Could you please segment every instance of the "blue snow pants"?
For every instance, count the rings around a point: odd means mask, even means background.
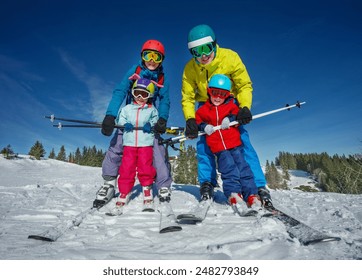
[[[123,153],[123,133],[121,130],[117,129],[112,138],[104,159],[102,163],[102,175],[105,180],[109,180],[117,178],[120,164],[121,164],[121,157]],[[157,175],[156,176],[155,183],[158,190],[164,187],[170,188],[172,181],[170,164],[166,158],[166,150],[164,146],[158,143],[158,135],[155,135],[155,139],[153,149],[153,166],[155,167]]]
[[[218,169],[221,174],[221,178],[223,182],[223,192],[228,199],[231,193],[241,193],[245,202],[247,202],[248,197],[253,194],[258,194],[258,189],[254,181],[254,177],[249,165],[248,165],[243,156],[242,146],[239,146],[232,149],[226,150],[216,153],[217,159]]]
[[[210,182],[215,186],[217,182],[216,175],[216,168],[215,157],[206,143],[206,136],[201,136],[196,144],[198,165],[198,178],[200,185],[205,182]],[[239,129],[241,134],[242,146],[243,154],[244,158],[249,165],[251,169],[254,176],[254,180],[257,187],[265,187],[266,181],[264,174],[261,168],[260,162],[257,154],[250,142],[249,135],[245,128],[240,124]]]

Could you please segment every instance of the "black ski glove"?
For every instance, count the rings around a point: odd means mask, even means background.
[[[252,115],[248,107],[244,107],[240,109],[239,110],[236,119],[239,123],[244,125],[250,123],[250,122],[252,119]]]
[[[195,118],[191,118],[186,121],[186,126],[185,135],[186,137],[191,139],[199,137],[198,136],[198,126],[196,122]]]
[[[165,119],[161,118],[160,117],[154,127],[154,131],[157,133],[162,134],[166,132],[166,127],[167,121]]]
[[[102,123],[102,127],[101,131],[103,135],[108,136],[112,135],[114,129],[115,123],[115,117],[110,115],[106,115]]]

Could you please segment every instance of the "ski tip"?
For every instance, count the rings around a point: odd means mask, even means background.
[[[196,225],[202,223],[203,220],[199,219],[178,219],[177,222],[178,224],[187,225]]]
[[[334,237],[328,236],[327,237],[317,238],[312,240],[308,240],[301,243],[306,246],[311,245],[313,245],[317,243],[323,243],[328,242],[339,241],[342,239],[338,237]]]
[[[29,239],[42,240],[40,241],[54,242],[55,240],[48,237],[41,236],[37,235],[29,235],[28,238]]]
[[[170,232],[181,231],[182,229],[182,227],[180,226],[171,226],[164,228],[159,231],[159,233],[166,233]]]
[[[141,211],[143,212],[155,212],[155,209],[153,208],[146,208]]]
[[[197,224],[202,222],[204,220],[201,218],[197,217],[193,214],[181,214],[177,216],[177,223],[182,224],[196,225]]]

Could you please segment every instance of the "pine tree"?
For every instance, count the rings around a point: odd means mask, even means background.
[[[74,158],[74,163],[79,164],[80,164],[81,160],[81,155],[79,147],[78,149],[77,147]]]
[[[53,147],[49,155],[50,160],[51,159],[54,159],[55,157],[55,152]]]
[[[66,154],[64,145],[62,145],[58,154],[56,158],[58,160],[62,161],[66,161]]]
[[[12,149],[10,144],[7,145],[7,146],[2,149],[0,153],[4,155],[3,156],[7,159],[9,159],[11,155],[15,154],[14,153]]]
[[[174,179],[175,183],[186,184],[192,184],[196,185],[198,183],[197,180],[197,164],[196,149],[190,145],[189,145],[186,150],[187,151],[181,151],[178,157],[175,162],[174,171]]]
[[[28,154],[34,157],[38,160],[40,160],[40,158],[45,156],[46,153],[43,146],[40,141],[36,141],[34,145],[31,148]]]

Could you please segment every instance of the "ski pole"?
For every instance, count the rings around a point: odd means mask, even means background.
[[[302,104],[303,105],[307,102],[299,102],[299,100],[296,104],[292,105],[288,105],[288,104],[284,107],[277,109],[258,114],[253,116],[252,119],[256,119],[269,115],[282,111],[287,110],[289,110],[295,107],[296,107],[300,108]],[[162,140],[161,143],[165,143],[172,144],[179,143],[184,141],[188,138],[184,135],[183,135],[175,137],[171,138]],[[229,126],[239,125],[239,121],[234,121],[229,124]],[[214,131],[219,130],[221,129],[221,125],[217,125],[219,126],[214,126]],[[198,137],[207,134],[204,132],[198,132]]]
[[[284,107],[277,109],[269,111],[255,115],[252,118],[253,120],[256,119],[269,115],[282,111],[286,110],[290,110],[292,108],[296,107],[300,108],[301,106],[302,105],[306,103],[307,102],[301,102],[300,104],[299,100],[297,103],[293,105],[288,105],[287,103],[286,107]],[[229,126],[231,126],[238,125],[239,123],[238,121],[234,121],[229,124]],[[214,126],[214,131],[219,130],[221,129],[221,125],[217,125],[219,126]],[[204,132],[199,132],[198,136],[201,136],[207,134]]]
[[[54,124],[53,127],[57,127],[60,129],[64,127],[73,128],[100,128],[102,124],[102,123],[98,122],[82,120],[65,118],[57,117],[53,114],[49,116],[44,117],[50,119],[51,122],[54,122],[56,120],[75,123],[78,123],[78,125],[67,124],[63,124],[59,122],[58,125]],[[166,133],[169,134],[176,134],[185,129],[184,127],[172,126],[166,128]],[[124,126],[121,126],[115,125],[115,128],[124,129]],[[138,130],[143,128],[134,128],[134,129]]]
[[[82,120],[72,119],[56,117],[55,116],[56,115],[52,114],[53,115],[47,116],[44,117],[50,119],[51,122],[55,122],[53,121],[56,120],[70,122],[85,124],[100,125],[101,125],[101,123],[92,121],[88,121]]]
[[[59,122],[56,126],[56,124],[53,124],[53,127],[58,127],[60,129],[64,128],[62,127],[83,128],[101,128],[101,124],[63,124]],[[123,126],[115,125],[114,127],[122,130],[122,129],[126,128]],[[141,130],[144,128],[142,127],[133,127],[133,130]]]
[[[53,127],[57,127],[60,130],[65,127],[70,128],[101,128],[101,124],[63,124],[59,122],[58,124],[53,124]],[[175,135],[184,130],[184,128],[180,127],[167,127],[165,133],[167,134],[171,134]],[[116,128],[123,130],[125,126],[115,125],[115,129]],[[132,129],[137,130],[141,130],[144,128],[142,127],[135,127]]]

